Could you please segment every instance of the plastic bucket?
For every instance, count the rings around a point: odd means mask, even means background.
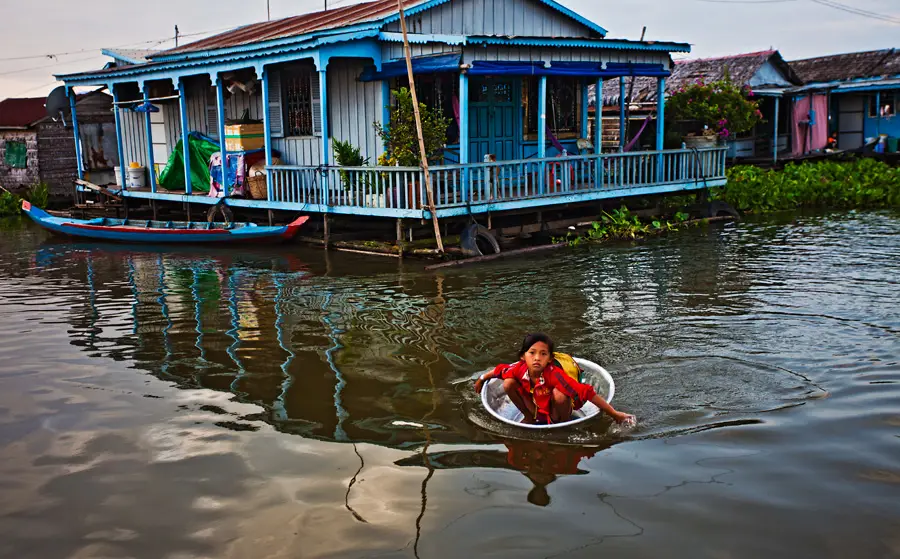
[[[136,168],[127,168],[127,188],[142,188],[146,187],[146,167],[138,167]]]
[[[114,168],[115,178],[115,182],[116,186],[121,187],[123,184],[122,178],[121,167],[119,166],[115,166]]]
[[[888,137],[886,140],[886,151],[890,153],[897,153],[900,149],[898,149],[900,142],[900,138],[896,137]]]

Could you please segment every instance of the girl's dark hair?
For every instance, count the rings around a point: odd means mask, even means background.
[[[537,333],[531,333],[525,336],[524,340],[518,355],[520,360],[524,355],[535,343],[544,342],[548,346],[551,356],[554,352],[555,345],[552,339],[547,335],[538,331]]]

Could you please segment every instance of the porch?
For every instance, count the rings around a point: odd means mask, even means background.
[[[430,167],[436,212],[439,218],[591,202],[606,199],[695,191],[725,185],[726,147],[703,150],[690,149],[574,156]],[[129,198],[212,205],[221,202],[234,207],[316,213],[396,218],[428,218],[424,171],[417,167],[361,167],[268,165],[267,199],[221,198],[177,192],[163,192],[146,189],[122,189],[121,195]]]

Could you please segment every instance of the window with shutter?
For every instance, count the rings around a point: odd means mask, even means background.
[[[280,138],[284,136],[284,122],[282,97],[283,99],[281,72],[277,70],[266,70],[269,84],[268,89],[268,93],[269,97],[267,101],[269,124],[272,137]]]
[[[313,78],[316,74],[314,67],[310,66],[286,68],[281,74],[282,88],[282,102],[284,119],[283,124],[283,132],[285,136],[313,136],[315,128],[314,121],[317,111],[314,107],[314,95],[318,98],[318,79],[313,88]]]
[[[313,135],[318,136],[322,136],[322,115],[321,108],[322,104],[319,73],[315,71],[310,75],[310,80],[312,96],[312,101],[311,105],[313,125]]]

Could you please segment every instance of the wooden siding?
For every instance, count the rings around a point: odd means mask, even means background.
[[[380,81],[370,82],[361,82],[357,79],[368,61],[340,60],[330,64],[328,72],[328,93],[330,133],[333,139],[347,141],[361,149],[363,157],[370,158],[370,164],[375,164],[378,156],[382,151],[382,142],[375,132],[373,123],[382,121],[382,86]],[[334,162],[333,147],[329,159]]]
[[[582,38],[598,36],[592,30],[573,19],[534,0],[455,0],[440,5],[408,18],[409,33],[499,36],[529,36]],[[399,21],[386,26],[387,31],[400,31]]]
[[[412,57],[458,52],[460,52],[462,47],[454,45],[450,45],[434,43],[428,44],[414,44],[410,45],[411,53]],[[403,45],[402,43],[388,42],[390,43],[383,43],[382,50],[382,56],[385,61],[401,59],[405,56]]]

